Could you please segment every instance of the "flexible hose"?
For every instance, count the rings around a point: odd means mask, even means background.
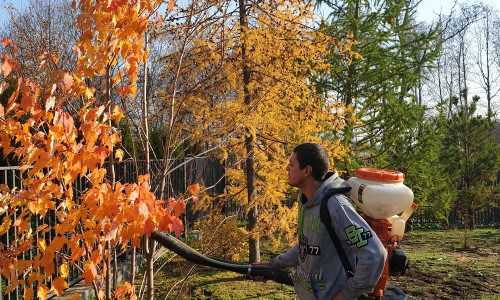
[[[272,267],[261,265],[253,265],[244,263],[236,262],[208,256],[202,254],[170,235],[157,232],[152,232],[151,238],[180,256],[185,259],[194,263],[206,266],[232,271],[241,274],[256,276],[261,276],[267,279],[286,285],[293,286],[293,282],[290,277],[289,273],[271,268]]]

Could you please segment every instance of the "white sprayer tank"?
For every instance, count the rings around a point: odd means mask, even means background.
[[[413,200],[414,196],[412,191],[408,187],[403,184],[404,178],[404,174],[400,172],[382,169],[364,168],[360,168],[356,172],[354,177],[347,180],[352,189],[350,195],[353,200],[365,214],[374,219],[386,219],[391,218],[400,213],[412,207]]]

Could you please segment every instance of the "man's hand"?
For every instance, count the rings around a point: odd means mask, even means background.
[[[257,276],[253,277],[249,276],[255,281],[265,282],[268,280],[266,279],[262,276]],[[262,265],[269,266],[269,263],[267,262],[256,262],[258,263],[253,263],[250,265]]]
[[[335,300],[347,300],[347,299],[344,294],[343,291],[341,291],[332,299]]]

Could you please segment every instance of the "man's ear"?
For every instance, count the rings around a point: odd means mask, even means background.
[[[307,176],[312,175],[312,167],[309,165],[308,165],[304,168],[305,170],[305,175]]]

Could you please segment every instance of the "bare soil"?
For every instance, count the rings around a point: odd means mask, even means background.
[[[496,228],[475,229],[470,232],[471,243],[469,248],[463,248],[464,232],[459,230],[416,230],[405,234],[401,245],[411,263],[411,267],[405,275],[389,281],[389,285],[394,285],[401,289],[410,300],[427,300],[431,299],[452,300],[464,299],[471,300],[500,300],[500,229]],[[175,256],[172,260],[158,261],[158,267],[163,266],[155,278],[155,296],[159,299],[222,299],[226,300],[249,299],[297,299],[294,292],[293,288],[269,281],[265,283],[255,282],[235,273],[198,266],[192,269],[193,265]],[[262,259],[265,260],[278,253],[266,248],[264,241]],[[283,245],[277,252],[282,253],[289,246]],[[140,275],[137,279],[138,286],[143,281]]]
[[[391,283],[396,285],[405,292],[409,299],[440,299],[444,300],[453,299],[500,299],[500,229],[477,229],[470,232],[471,244],[470,248],[464,248],[464,232],[459,230],[421,230],[412,232],[406,235],[402,242],[402,246],[411,262],[411,267],[404,276]]]

